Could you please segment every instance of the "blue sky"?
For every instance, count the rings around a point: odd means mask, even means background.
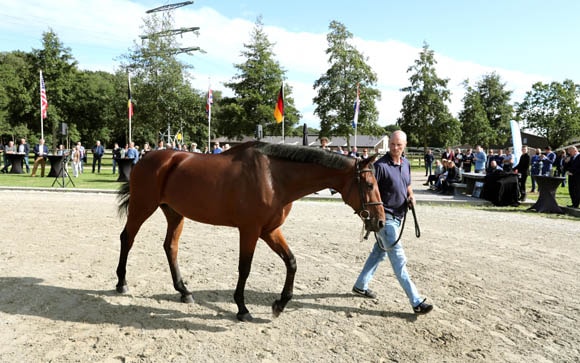
[[[242,62],[240,52],[248,41],[257,16],[262,15],[266,33],[275,46],[274,51],[292,87],[296,105],[309,125],[316,127],[319,122],[312,113],[313,82],[326,71],[326,34],[331,20],[341,21],[354,36],[353,43],[369,59],[369,63],[378,76],[378,87],[383,94],[379,106],[381,125],[392,124],[399,115],[403,93],[398,90],[408,85],[407,69],[418,56],[424,41],[435,51],[438,76],[449,79],[452,98],[449,108],[456,115],[462,106],[463,89],[460,82],[468,78],[473,82],[492,72],[498,73],[508,89],[513,91],[513,101],[520,101],[534,82],[562,81],[567,78],[580,83],[579,56],[580,25],[577,20],[580,13],[580,1],[496,0],[401,1],[385,0],[322,0],[266,1],[200,0],[175,12],[176,27],[201,26],[199,37],[189,35],[182,39],[182,46],[201,46],[207,53],[185,58],[186,62],[193,65],[194,87],[204,91],[211,82],[212,88],[228,92],[223,85],[236,73],[233,64]],[[64,44],[69,47],[82,69],[114,71],[118,64],[115,58],[126,52],[138,38],[145,11],[165,4],[183,1],[127,0],[77,0],[57,1],[35,0],[0,0],[0,51],[40,49],[42,32],[52,28]]]

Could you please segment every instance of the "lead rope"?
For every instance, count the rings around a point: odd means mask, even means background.
[[[394,247],[400,240],[403,234],[404,229],[407,215],[407,211],[403,218],[401,227],[399,235],[397,239],[389,248],[385,248],[379,241],[379,239],[377,239],[378,245],[382,250],[386,252],[390,249]],[[415,233],[416,238],[420,238],[421,234],[419,225],[415,209],[412,203],[409,204],[409,209],[411,209],[414,221]],[[367,232],[364,239],[368,239],[368,236],[370,232]],[[376,234],[375,232],[375,236],[376,238]]]

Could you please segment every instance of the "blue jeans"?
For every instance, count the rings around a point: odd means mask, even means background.
[[[399,235],[400,226],[401,222],[388,215],[385,227],[380,231],[375,234],[378,240],[386,247],[387,251],[385,251],[375,242],[372,250],[366,261],[364,266],[355,284],[355,287],[362,290],[368,289],[368,285],[379,265],[388,256],[394,272],[401,286],[405,292],[409,300],[410,304],[414,307],[418,305],[423,301],[409,275],[406,266],[407,261],[401,241],[392,247]]]

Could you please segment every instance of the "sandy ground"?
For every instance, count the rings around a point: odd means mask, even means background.
[[[380,268],[371,286],[380,296],[375,301],[354,296],[349,292],[370,248],[371,241],[359,242],[361,223],[346,205],[336,202],[298,201],[283,230],[299,262],[294,297],[280,317],[272,318],[270,307],[281,291],[285,272],[282,261],[263,243],[259,242],[246,292],[247,304],[257,321],[250,323],[238,323],[232,295],[237,279],[237,230],[186,221],[179,257],[182,272],[196,299],[196,304],[181,304],[172,284],[162,245],[166,221],[159,211],[143,225],[129,258],[128,271],[129,295],[114,293],[119,243],[123,222],[117,218],[114,194],[98,194],[0,191],[3,214],[0,224],[0,362],[314,362],[580,362],[580,222],[564,218],[487,209],[422,206],[417,207],[423,236],[417,240],[408,225],[403,239],[412,275],[420,291],[436,307],[430,315],[415,317],[387,262]]]

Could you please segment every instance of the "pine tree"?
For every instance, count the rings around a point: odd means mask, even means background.
[[[238,72],[225,86],[233,90],[235,96],[221,100],[221,110],[215,114],[218,133],[225,136],[240,138],[247,135],[253,135],[257,124],[262,124],[264,135],[282,135],[282,125],[284,125],[284,135],[293,135],[300,116],[294,105],[294,101],[291,95],[293,90],[288,84],[284,85],[285,106],[284,111],[284,123],[276,123],[273,113],[281,85],[285,77],[285,72],[275,59],[273,51],[273,44],[269,40],[263,28],[262,18],[258,17],[250,36],[250,42],[245,44],[241,56],[246,59],[244,63],[234,65]]]
[[[408,68],[407,72],[413,72],[409,79],[411,85],[400,90],[407,93],[403,100],[401,112],[402,116],[398,120],[399,127],[408,134],[409,145],[420,145],[424,147],[433,146],[447,146],[457,144],[461,139],[461,131],[459,121],[454,118],[449,111],[447,104],[450,99],[450,92],[447,88],[448,79],[442,79],[438,77],[435,68],[436,63],[433,50],[429,49],[428,43],[424,43],[423,49],[414,64]]]
[[[358,120],[358,132],[374,135],[382,134],[382,129],[378,124],[378,112],[375,104],[380,98],[380,92],[376,87],[377,77],[368,64],[368,59],[349,43],[354,35],[348,31],[344,25],[336,21],[332,21],[329,26],[330,31],[327,35],[328,47],[326,51],[330,67],[321,77],[314,82],[314,88],[318,94],[313,98],[313,102],[316,106],[314,113],[320,118],[320,136],[329,136],[334,135],[347,137],[354,134],[352,123],[354,116],[354,106],[357,90],[357,84],[360,84],[360,110]]]

